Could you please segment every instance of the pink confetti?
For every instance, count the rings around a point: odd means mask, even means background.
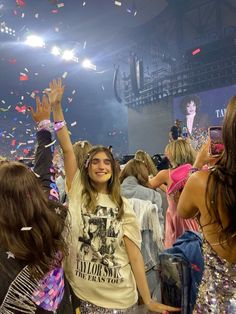
[[[20,80],[21,81],[25,81],[29,80],[29,79],[28,75],[24,73],[20,73],[19,81]]]
[[[22,107],[19,107],[18,105],[14,108],[20,113],[25,113],[27,108],[24,104]]]
[[[26,4],[27,3],[23,0],[16,0],[16,5],[20,6],[21,7],[25,6]]]

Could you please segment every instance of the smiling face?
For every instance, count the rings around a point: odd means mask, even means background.
[[[196,105],[194,101],[189,101],[191,102],[187,103],[186,108],[186,114],[188,115],[192,115],[196,113]]]
[[[98,192],[107,193],[107,187],[109,179],[112,177],[112,166],[111,161],[105,152],[101,151],[101,152],[96,153],[92,158],[89,165],[88,174]]]

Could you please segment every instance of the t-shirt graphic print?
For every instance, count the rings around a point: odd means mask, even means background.
[[[102,206],[98,206],[93,214],[86,212],[82,212],[83,227],[79,236],[78,241],[76,276],[78,276],[89,281],[118,284],[123,281],[120,271],[121,265],[118,264],[115,256],[118,244],[120,241],[121,231],[121,222],[117,220],[118,210],[117,208],[110,208]]]

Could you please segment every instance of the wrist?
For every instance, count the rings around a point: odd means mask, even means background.
[[[60,121],[55,121],[54,124],[54,131],[56,132],[60,130],[65,126],[66,126],[66,121],[64,120]]]
[[[39,121],[37,124],[37,131],[46,130],[51,131],[52,124],[51,123],[50,119],[46,119]]]

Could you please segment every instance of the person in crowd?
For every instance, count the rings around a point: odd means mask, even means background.
[[[157,208],[162,211],[161,207],[162,203],[161,195],[156,191],[151,188],[149,181],[149,175],[148,170],[144,162],[138,159],[134,158],[129,161],[125,166],[120,175],[121,189],[121,193],[124,197],[128,198],[134,198],[151,201],[153,204],[157,205]]]
[[[138,160],[142,160],[146,166],[148,170],[149,177],[150,179],[157,175],[158,170],[153,160],[149,154],[141,150],[138,150],[135,154],[134,158]],[[165,216],[166,211],[168,207],[168,204],[166,195],[166,191],[165,186],[161,186],[161,187],[156,189],[156,190],[160,195],[162,200],[162,204],[163,214]],[[149,183],[148,186],[150,187]]]
[[[180,104],[180,108],[183,115],[184,115],[183,126],[187,128],[189,135],[194,135],[194,132],[198,130],[203,128],[207,128],[209,123],[208,118],[206,113],[199,113],[201,105],[201,103],[200,98],[196,95],[188,95],[183,98]]]
[[[121,197],[118,177],[114,159],[112,154],[106,147],[100,146],[92,148],[88,154],[81,171],[78,168],[72,145],[64,118],[61,104],[64,88],[60,79],[50,82],[50,89],[47,93],[52,107],[54,119],[57,126],[57,135],[63,151],[65,167],[66,181],[69,199],[69,209],[71,217],[71,237],[69,255],[65,263],[65,271],[74,292],[80,300],[80,310],[81,314],[99,313],[123,313],[130,309],[136,304],[138,297],[136,290],[137,285],[141,296],[148,309],[155,312],[172,311],[177,311],[178,309],[163,305],[152,301],[145,276],[143,261],[140,251],[140,233],[134,212],[127,201]],[[115,227],[115,232],[108,236],[108,230],[111,225]],[[89,227],[92,222],[96,227],[96,232]],[[83,255],[85,243],[86,245],[86,259]]]
[[[236,216],[235,212],[236,206],[236,193],[235,189],[236,181],[236,95],[229,102],[223,124],[223,141],[225,149],[221,156],[218,160],[209,156],[209,149],[210,141],[205,145],[199,153],[194,164],[193,171],[197,171],[188,180],[180,197],[177,209],[179,215],[183,218],[187,219],[197,216],[204,236],[203,250],[205,263],[205,269],[194,313],[217,313],[228,314],[236,312]],[[213,161],[215,159],[215,166],[202,170],[202,166]]]
[[[45,96],[41,102],[38,96],[36,102],[36,112],[32,109],[33,120],[38,123],[37,140],[38,145],[36,150],[34,172],[20,162],[2,161],[0,165],[0,226],[1,230],[0,237],[0,313],[50,313],[71,314],[75,312],[72,306],[70,288],[62,267],[62,261],[68,251],[63,235],[66,234],[67,226],[65,220],[66,210],[58,201],[58,194],[54,186],[53,172],[51,170],[52,157],[51,133],[44,128],[49,120],[51,108]]]
[[[182,129],[181,125],[182,121],[178,119],[177,120],[176,118],[175,123],[171,128],[169,134],[169,141],[174,141],[181,137],[182,135]]]
[[[149,154],[142,150],[137,150],[134,157],[136,160],[140,160],[143,161],[148,170],[148,174],[150,178],[155,176],[157,173],[157,169],[154,162]]]
[[[167,185],[167,197],[169,206],[166,213],[165,222],[165,247],[168,248],[172,247],[177,238],[186,230],[198,231],[198,226],[197,222],[193,219],[185,220],[181,218],[178,214],[176,209],[178,201],[178,199],[184,184],[188,177],[188,173],[191,166],[194,162],[195,158],[195,152],[191,146],[185,139],[179,139],[171,142],[165,147],[165,153],[172,167],[171,169],[166,169],[161,171],[153,178],[149,180],[151,186],[155,189],[163,184]]]
[[[67,247],[63,238],[62,234],[65,229],[65,221],[55,212],[55,204],[49,201],[38,179],[34,173],[24,165],[18,162],[11,162],[5,161],[0,166],[0,226],[1,230],[0,237],[0,280],[1,284],[0,293],[0,313],[58,313],[62,314],[67,313],[71,314],[74,313],[70,298],[70,292],[68,283],[65,279],[62,264],[62,260],[67,253]],[[63,211],[62,205],[58,204],[57,209]]]

